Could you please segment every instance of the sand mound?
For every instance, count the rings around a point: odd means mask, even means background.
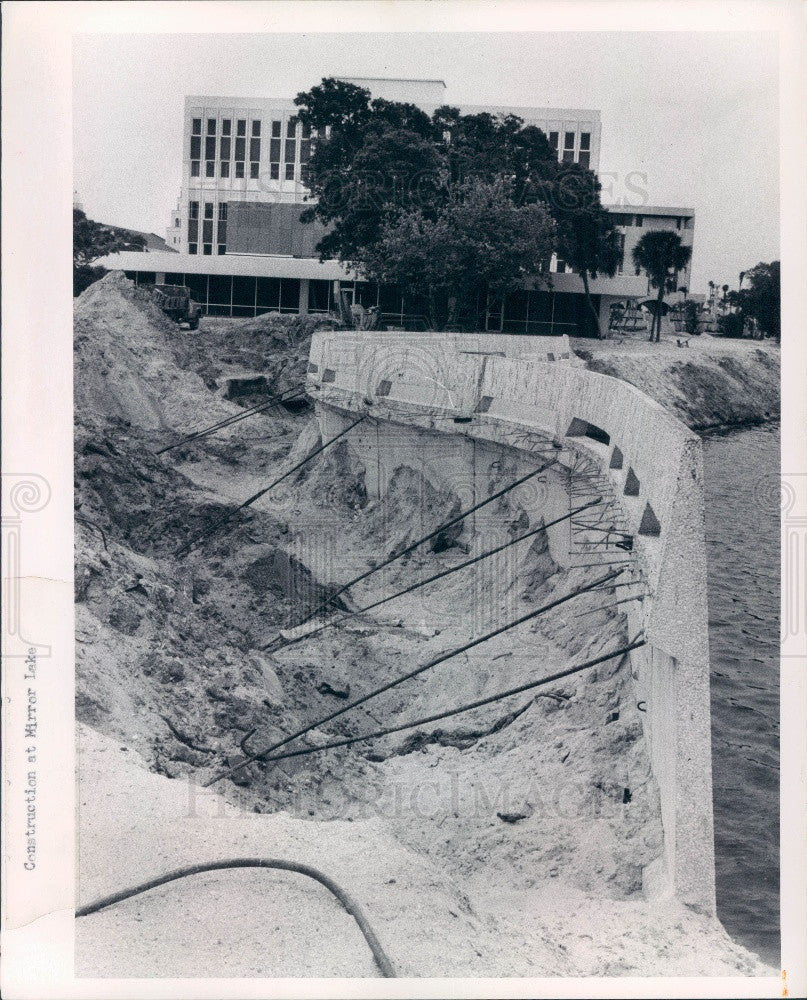
[[[199,376],[178,366],[173,344],[189,334],[165,316],[152,300],[148,292],[137,288],[120,272],[112,272],[91,286],[74,301],[74,330],[75,408],[81,418],[120,419],[141,428],[190,430],[237,412],[236,406],[214,398]]]

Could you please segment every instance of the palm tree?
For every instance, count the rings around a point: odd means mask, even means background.
[[[664,293],[676,290],[678,273],[686,268],[691,256],[692,248],[682,244],[680,236],[676,232],[664,230],[652,230],[644,234],[632,251],[634,265],[645,270],[648,276],[651,287],[658,289],[655,313],[650,333],[650,341],[659,342],[660,338],[662,305]]]

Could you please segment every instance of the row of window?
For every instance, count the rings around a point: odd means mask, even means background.
[[[261,175],[262,154],[265,159],[268,147],[268,164],[267,179],[276,181],[280,179],[282,165],[284,180],[296,180],[299,171],[299,179],[305,183],[316,134],[308,125],[300,125],[294,117],[287,121],[284,142],[281,121],[273,120],[269,123],[270,133],[268,143],[261,144],[261,120],[252,120],[250,124],[250,140],[247,148],[247,119],[236,119],[236,137],[232,142],[232,119],[221,119],[221,135],[217,137],[217,119],[207,118],[207,131],[202,145],[202,118],[193,118],[190,140],[191,177],[200,177],[202,161],[205,166],[205,178],[215,178],[217,164],[219,178],[231,177],[231,164],[234,164],[234,176],[238,179],[246,177],[246,163],[249,162],[249,179],[258,179]]]
[[[200,205],[199,200],[190,200],[188,204],[188,253],[197,255],[201,241],[202,255],[212,255],[215,247],[217,255],[226,253],[227,231],[226,233],[228,202],[222,202],[218,204],[217,218],[214,218],[215,207],[213,202],[204,202],[201,230],[199,225],[200,219],[199,215]]]
[[[563,162],[575,162],[575,131],[567,131],[563,132],[563,147],[561,151],[559,147],[560,133],[556,131],[549,131],[548,136],[550,145]],[[591,150],[591,133],[583,131],[580,135],[580,143],[576,162],[587,168],[590,164]]]
[[[644,225],[644,220],[645,216],[638,214],[610,213],[610,216],[616,226],[627,227],[635,227],[642,228]],[[687,230],[692,228],[692,217],[675,217],[676,227],[677,230]]]
[[[300,279],[201,274],[165,273],[165,283],[186,286],[207,315],[252,317],[265,312],[298,313],[300,306]],[[593,331],[592,319],[582,294],[564,294],[540,290],[523,290],[509,293],[503,303],[481,296],[477,304],[480,324],[489,330],[546,335],[563,333],[591,335]],[[352,302],[360,303],[367,308],[377,305],[385,321],[405,325],[425,312],[425,303],[403,296],[398,286],[358,282],[342,282],[341,287]],[[334,306],[333,281],[313,279],[308,282],[308,311],[315,313],[327,312]],[[156,272],[126,272],[126,276],[142,285],[156,283]],[[595,309],[599,307],[599,296],[594,296]]]

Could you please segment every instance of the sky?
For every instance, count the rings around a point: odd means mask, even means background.
[[[134,34],[74,36],[74,186],[89,218],[163,235],[181,187],[183,102],[186,94],[290,98],[328,76],[434,78],[445,80],[447,103],[599,109],[602,122],[600,169],[604,203],[686,206],[696,210],[691,292],[705,292],[709,280],[736,287],[739,273],[759,262],[779,259],[779,159],[777,38],[773,33],[725,32],[512,32],[508,33],[262,34]]]

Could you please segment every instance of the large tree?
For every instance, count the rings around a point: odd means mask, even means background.
[[[600,200],[601,183],[592,172],[576,164],[562,164],[553,189],[553,214],[558,224],[558,254],[580,274],[588,307],[598,336],[603,336],[597,311],[592,300],[589,282],[600,274],[613,278],[621,259],[620,241],[611,216],[602,206]]]
[[[750,286],[739,293],[746,297],[748,313],[753,316],[764,336],[780,339],[781,335],[780,267],[780,261],[774,261],[768,264],[761,262],[744,274]]]
[[[691,247],[682,244],[680,236],[675,232],[667,230],[653,230],[644,234],[632,251],[632,256],[635,266],[646,271],[651,287],[658,290],[657,299],[649,339],[658,342],[660,338],[663,297],[665,293],[674,291],[678,286],[678,273],[688,265],[691,255]]]
[[[398,284],[406,295],[424,300],[432,328],[474,323],[477,293],[490,291],[498,299],[547,270],[555,239],[555,224],[545,207],[537,204],[516,205],[512,198],[511,183],[500,179],[491,183],[473,177],[457,187],[452,198],[432,217],[418,209],[413,209],[384,224],[379,240],[362,250],[362,273],[371,281]]]
[[[615,233],[600,202],[600,185],[591,171],[577,165],[560,164],[544,132],[514,115],[462,114],[457,108],[442,106],[430,116],[415,106],[371,98],[369,90],[343,81],[328,79],[295,98],[300,121],[317,133],[307,177],[313,204],[300,215],[303,221],[321,220],[330,230],[317,246],[321,259],[337,258],[370,276],[399,274],[400,283],[412,288],[413,274],[421,274],[439,315],[445,313],[449,286],[456,290],[468,283],[455,268],[458,259],[473,260],[478,273],[473,292],[498,294],[524,279],[518,270],[531,254],[536,276],[545,269],[550,216],[556,223],[553,249],[580,270],[589,307],[596,320],[588,283],[597,273],[614,274],[618,258]],[[466,215],[475,215],[475,224],[493,226],[490,233],[469,229],[465,255],[454,241]],[[497,227],[504,217],[514,226],[511,252],[507,253]],[[437,255],[443,240],[450,244],[449,255],[431,265],[423,256],[428,245]],[[522,225],[530,217],[536,224],[535,240],[531,243]],[[487,267],[482,251],[487,240],[492,257]],[[495,208],[486,214],[480,206],[486,197]],[[381,255],[395,253],[395,259],[385,260]],[[404,234],[415,242],[406,246]],[[516,270],[509,273],[506,258]],[[438,281],[434,267],[444,274]]]

